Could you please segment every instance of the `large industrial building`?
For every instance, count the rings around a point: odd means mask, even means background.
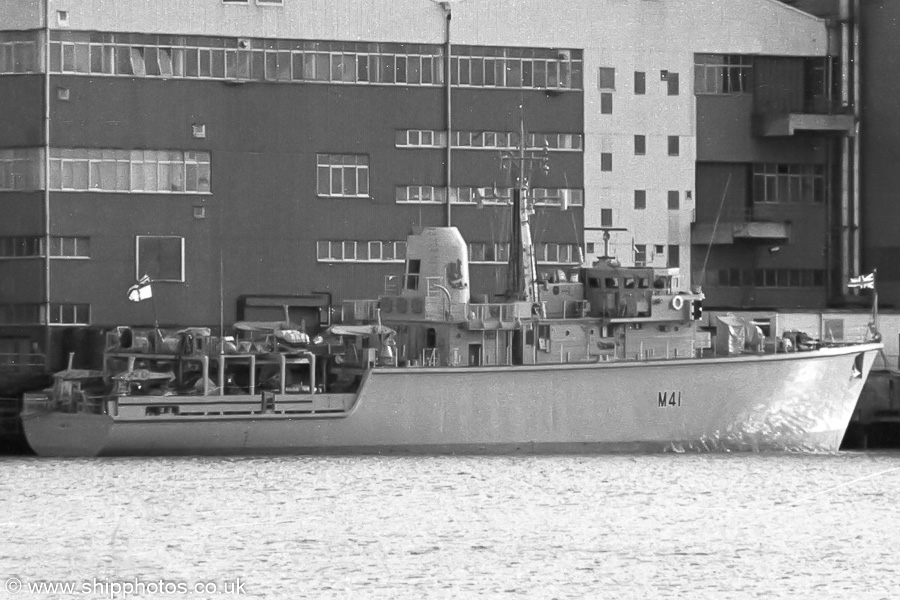
[[[0,0],[0,356],[19,365],[41,355],[47,370],[61,367],[68,351],[84,353],[103,330],[122,324],[230,325],[244,296],[301,297],[320,291],[333,300],[377,296],[387,276],[403,270],[405,236],[413,227],[453,223],[468,240],[474,293],[491,297],[505,290],[512,176],[506,156],[523,142],[536,167],[529,175],[536,209],[533,221],[539,271],[596,259],[607,250],[623,262],[680,270],[683,287],[702,284],[711,304],[726,306],[824,306],[837,295],[851,249],[834,235],[834,223],[857,205],[847,156],[856,121],[841,101],[839,45],[831,23],[774,0],[349,0]],[[125,291],[144,275],[154,280],[152,302],[128,302]]]

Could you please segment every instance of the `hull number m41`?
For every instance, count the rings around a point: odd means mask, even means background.
[[[658,394],[658,407],[662,408],[669,407],[678,407],[682,406],[682,391],[672,391],[668,392],[660,391]]]

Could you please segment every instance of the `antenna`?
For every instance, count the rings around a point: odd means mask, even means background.
[[[731,173],[729,173],[727,178],[714,223],[701,273],[701,286],[705,281],[707,265],[711,250],[711,248],[715,238],[715,234],[720,218],[726,197],[731,178]]]

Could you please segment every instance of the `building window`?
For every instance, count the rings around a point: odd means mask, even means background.
[[[646,209],[646,190],[634,190],[634,208],[637,210],[642,210]]]
[[[470,263],[497,264],[504,264],[508,262],[509,258],[509,243],[503,243],[473,242],[468,245],[469,257]]]
[[[90,237],[53,236],[50,240],[50,256],[55,257],[78,258],[90,258]]]
[[[613,227],[613,213],[612,209],[601,209],[601,227]]]
[[[668,210],[676,210],[680,209],[680,196],[678,190],[668,190]]]
[[[90,305],[86,303],[77,304],[71,303],[51,303],[48,321],[52,325],[58,324],[65,325],[90,325]]]
[[[665,247],[662,245],[655,245],[654,248],[654,253],[658,255],[662,255],[665,251]]]
[[[269,6],[283,6],[283,0],[256,0],[256,5]]]
[[[434,186],[429,186],[398,186],[396,189],[396,199],[397,203],[436,203],[441,204],[446,203],[446,187]]]
[[[210,153],[174,150],[127,150],[71,148],[50,148],[50,190],[70,191],[176,193],[189,194],[210,192]]]
[[[605,171],[607,172],[612,171],[612,153],[601,153],[601,171]]]
[[[153,281],[174,282],[185,282],[185,275],[184,238],[175,236],[136,236],[136,264],[135,279],[139,280],[146,275]]]
[[[668,136],[668,156],[678,156],[680,152],[680,140],[679,136]]]
[[[43,247],[43,238],[40,236],[10,236],[8,237],[0,237],[0,258],[16,258],[39,257],[44,256]]]
[[[317,192],[319,196],[342,197],[369,197],[369,176],[368,155],[342,154],[317,154]]]
[[[635,155],[646,155],[646,135],[634,135],[634,151]]]
[[[825,272],[820,269],[743,269],[731,268],[729,269],[713,269],[707,271],[707,279],[722,287],[746,287],[783,288],[815,288],[824,287],[825,281]]]
[[[634,94],[639,95],[644,95],[646,92],[646,72],[636,71],[634,73]]]
[[[478,204],[476,205],[490,204],[507,205],[511,203],[512,195],[512,188],[499,188],[490,186],[480,187],[467,187],[452,187],[450,191],[450,202],[453,204]]]
[[[600,93],[601,103],[601,114],[612,114],[613,110],[613,97],[612,93],[606,92]]]
[[[446,131],[426,130],[420,130],[412,129],[410,130],[397,130],[396,137],[395,143],[399,148],[408,147],[446,148],[447,136]]]
[[[753,199],[755,203],[824,203],[826,195],[825,169],[823,165],[771,164],[753,164]]]
[[[451,81],[453,85],[463,86],[556,89],[581,89],[582,81],[582,64],[580,52],[572,50],[555,51],[532,48],[525,52],[518,48],[464,47],[457,47],[453,49],[460,54],[451,58]]]
[[[647,246],[644,244],[634,244],[634,267],[642,267],[646,266],[647,262]]]
[[[559,206],[565,208],[571,206],[583,206],[584,202],[584,197],[583,190],[579,189],[561,188],[533,188],[531,191],[536,206]]]
[[[43,153],[41,149],[33,148],[26,148],[22,149],[0,149],[0,191],[29,191],[43,189]]]
[[[666,76],[667,86],[667,94],[670,96],[679,95],[679,74],[674,72],[669,71]]]
[[[452,148],[475,149],[503,149],[514,150],[520,147],[519,133],[504,131],[454,131],[451,136]],[[525,141],[526,150],[572,150],[581,151],[583,147],[583,136],[579,134],[555,133],[528,133]],[[396,147],[446,147],[446,136],[444,132],[415,130],[401,130],[397,132]]]
[[[667,255],[667,268],[680,268],[680,247],[677,245],[669,245]]]
[[[611,67],[599,67],[598,72],[598,88],[601,90],[615,90],[615,69]]]
[[[536,263],[541,264],[578,264],[577,254],[578,255],[577,246],[573,244],[555,243],[544,243],[536,245],[535,252]]]
[[[358,84],[385,84],[439,86],[444,84],[444,47],[439,45],[219,37],[192,37],[61,31],[51,31],[51,72],[139,77],[234,79],[240,80]],[[582,54],[580,50],[457,45],[451,63],[452,83],[458,86],[568,90],[582,90]],[[31,51],[15,49],[8,52],[25,53],[17,62],[37,64],[36,36],[32,34]],[[283,0],[256,0],[257,5],[282,6]],[[248,5],[248,0],[244,0],[230,4]]]
[[[694,69],[696,94],[744,94],[751,93],[752,56],[736,55],[696,54]]]
[[[388,262],[395,263],[404,261],[406,257],[406,243],[397,241],[367,241],[345,240],[318,240],[317,245],[317,262],[336,262],[375,263]]]
[[[591,242],[587,242],[586,244],[585,242],[585,253],[588,254],[593,254],[595,251],[595,243]]]
[[[0,33],[0,74],[33,73],[42,72],[43,68],[39,63],[38,53],[37,32],[33,31],[5,31]]]
[[[539,149],[558,150],[583,150],[583,137],[581,134],[565,133],[532,133],[526,135],[526,149],[541,150]],[[511,133],[509,138],[511,143],[507,148],[514,149],[518,148],[518,134]]]

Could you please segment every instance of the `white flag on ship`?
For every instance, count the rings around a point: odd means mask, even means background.
[[[875,285],[875,272],[869,274],[852,277],[847,286],[851,288],[868,289],[874,289]]]
[[[130,301],[138,302],[152,297],[152,290],[150,276],[144,275],[137,284],[134,285],[129,288],[127,296]]]

